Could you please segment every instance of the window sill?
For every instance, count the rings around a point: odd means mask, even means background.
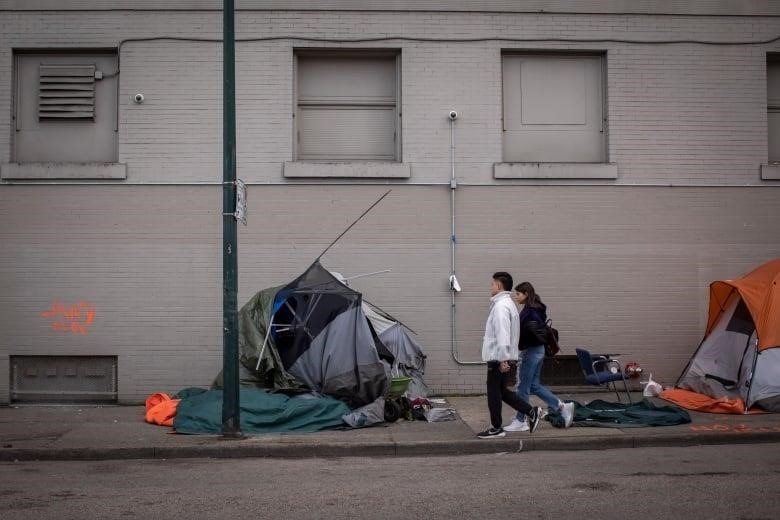
[[[325,162],[287,161],[284,165],[284,178],[410,178],[410,164],[394,162]]]
[[[126,179],[126,165],[118,163],[67,163],[48,162],[44,163],[8,163],[0,164],[0,179],[5,180],[104,180]]]
[[[494,178],[499,179],[617,179],[618,175],[617,163],[494,163]]]
[[[761,180],[780,180],[780,164],[761,164]]]

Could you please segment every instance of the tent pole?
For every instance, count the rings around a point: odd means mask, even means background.
[[[314,262],[318,262],[323,255],[341,238],[355,225],[370,211],[393,190],[391,189],[386,192],[368,208],[354,221],[334,240],[326,247],[315,260]]]

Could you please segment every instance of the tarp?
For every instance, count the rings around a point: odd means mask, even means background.
[[[577,426],[591,426],[621,428],[634,427],[668,426],[691,423],[690,415],[684,410],[674,405],[656,405],[647,399],[632,404],[610,402],[596,399],[584,405],[576,402],[574,422]],[[547,416],[552,425],[560,428],[564,427],[564,420],[561,414],[557,412],[552,412]]]
[[[279,393],[271,393],[261,389],[249,388],[240,388],[240,431],[245,434],[281,432],[310,432],[347,426],[341,416],[350,413],[349,407],[341,401],[325,396],[316,397],[306,396],[289,397]],[[178,405],[173,423],[176,432],[194,434],[218,434],[222,432],[222,412],[223,394],[222,390],[212,390],[182,398]]]
[[[727,397],[715,398],[696,392],[679,388],[673,388],[662,391],[658,396],[663,399],[690,410],[713,413],[734,414],[742,414],[745,410],[745,402],[740,398],[731,398]],[[746,413],[769,413],[762,410],[753,408]]]

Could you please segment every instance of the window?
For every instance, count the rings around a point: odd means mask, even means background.
[[[111,162],[117,161],[117,59],[115,53],[15,53],[16,76],[15,103],[14,159],[18,163],[41,162],[70,163]]]
[[[603,57],[599,55],[569,54],[503,54],[503,162],[541,162],[602,163],[606,161],[604,117]]]
[[[296,160],[304,161],[398,161],[400,157],[400,130],[398,52],[346,52],[340,53],[308,51],[299,51],[296,55],[296,96],[295,133]]]
[[[768,141],[768,158],[770,163],[776,163],[780,162],[780,56],[774,55],[770,55],[767,60],[767,97]]]

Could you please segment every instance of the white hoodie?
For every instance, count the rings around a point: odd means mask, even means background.
[[[509,291],[502,291],[491,298],[491,305],[486,324],[482,350],[482,360],[486,362],[491,361],[500,361],[517,360],[519,356],[518,344],[520,333],[519,313]]]

